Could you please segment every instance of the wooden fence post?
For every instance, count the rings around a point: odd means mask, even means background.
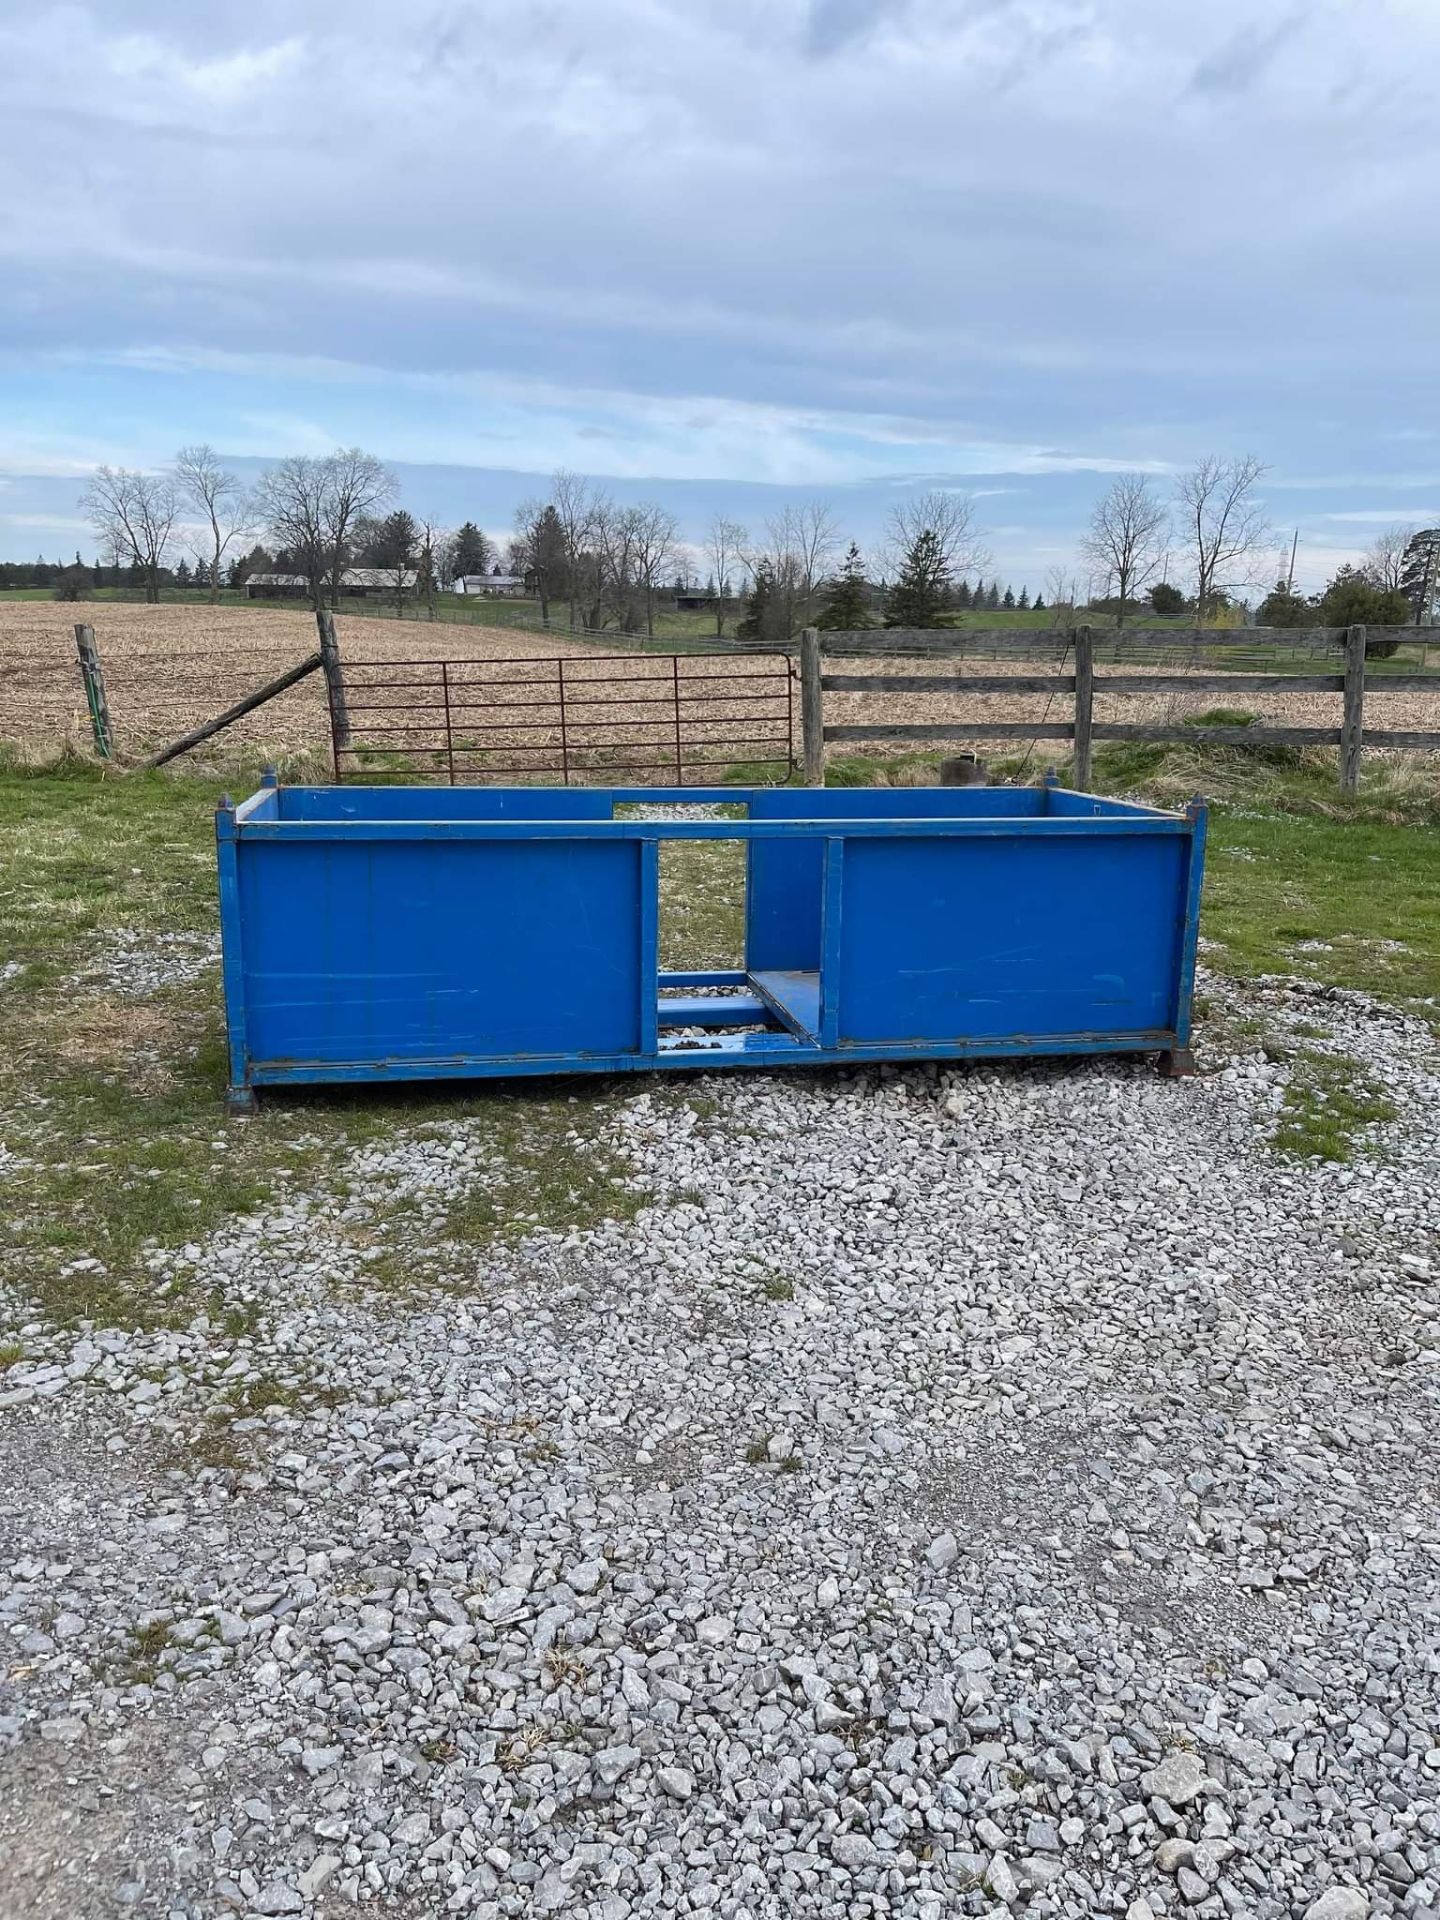
[[[1351,625],[1346,632],[1343,707],[1340,752],[1340,785],[1342,792],[1352,793],[1358,792],[1363,736],[1363,717],[1367,628],[1363,625]]]
[[[808,626],[800,634],[800,676],[804,780],[807,786],[823,787],[825,779],[825,758],[823,720],[823,693],[821,683],[821,652],[819,631]]]
[[[113,751],[113,737],[103,672],[93,629],[89,624],[76,623],[74,630],[83,683],[93,731],[96,753],[100,758],[111,759]]]
[[[1092,777],[1093,688],[1094,651],[1091,626],[1082,624],[1074,633],[1075,689],[1072,780],[1075,791],[1089,791]]]
[[[348,748],[352,742],[338,642],[336,634],[333,611],[321,607],[316,612],[321,662],[326,683],[334,743],[337,748]]]

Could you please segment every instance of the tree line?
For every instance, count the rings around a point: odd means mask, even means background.
[[[1266,557],[1275,549],[1275,533],[1256,492],[1266,469],[1252,454],[1233,459],[1205,458],[1177,479],[1171,502],[1159,497],[1146,475],[1119,476],[1094,510],[1080,551],[1100,576],[1119,623],[1139,607],[1141,594],[1160,613],[1192,611],[1201,626],[1238,601],[1239,594],[1256,582]],[[1343,564],[1322,591],[1307,597],[1297,592],[1288,569],[1254,610],[1258,624],[1265,626],[1403,625],[1433,619],[1440,582],[1440,529],[1393,528],[1378,537],[1361,566]],[[1177,550],[1192,587],[1190,600],[1155,577]]]
[[[505,569],[522,578],[549,626],[559,608],[572,631],[655,630],[656,607],[666,595],[693,594],[714,618],[715,631],[761,645],[786,644],[801,627],[934,627],[978,611],[1048,610],[1057,623],[1080,606],[1125,619],[1145,613],[1209,623],[1242,607],[1276,545],[1259,490],[1267,468],[1253,455],[1205,457],[1175,479],[1167,497],[1147,474],[1120,474],[1095,505],[1079,549],[1086,582],[1072,569],[1052,567],[1035,598],[996,579],[971,499],[951,489],[934,490],[897,503],[871,556],[843,537],[828,506],[814,502],[788,506],[756,533],[724,513],[715,515],[698,544],[683,542],[675,515],[661,503],[622,504],[585,476],[561,470],[545,494],[521,502],[504,552],[472,521],[452,530],[396,504],[397,482],[381,460],[357,447],[282,459],[247,488],[207,444],[183,448],[163,472],[100,467],[81,498],[99,545],[97,580],[139,585],[153,601],[165,585],[193,586],[211,595],[264,571],[296,576],[315,607],[339,602],[347,568],[374,567],[393,580],[395,597],[429,601],[459,578]],[[1321,594],[1305,598],[1285,575],[1256,610],[1263,624],[1393,624],[1432,617],[1440,594],[1440,531],[1401,529],[1382,536],[1361,567],[1343,567]],[[79,555],[73,567],[0,568],[0,582],[84,590]]]

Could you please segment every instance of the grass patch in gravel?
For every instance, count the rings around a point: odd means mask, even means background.
[[[624,1095],[596,1089],[581,1101],[552,1093],[491,1096],[485,1102],[485,1144],[501,1162],[498,1169],[467,1186],[448,1207],[444,1229],[449,1238],[463,1242],[513,1242],[539,1229],[563,1234],[593,1227],[605,1219],[631,1219],[649,1196],[628,1184],[631,1170],[627,1160],[604,1140],[605,1125]]]
[[[1278,1152],[1340,1163],[1351,1161],[1362,1148],[1361,1136],[1366,1129],[1396,1119],[1396,1109],[1358,1062],[1344,1055],[1304,1047],[1287,1054],[1292,1074],[1283,1096],[1280,1121],[1271,1141]]]

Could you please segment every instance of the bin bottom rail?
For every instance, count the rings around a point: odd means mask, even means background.
[[[1162,1069],[1171,1074],[1191,1071],[1190,1055],[1171,1030],[902,1039],[822,1044],[819,974],[773,970],[748,972],[660,973],[655,1051],[596,1054],[583,1053],[384,1058],[355,1062],[250,1060],[244,1082],[230,1088],[231,1106],[249,1112],[257,1086],[438,1080],[611,1072],[956,1060],[1051,1055],[1160,1053]]]

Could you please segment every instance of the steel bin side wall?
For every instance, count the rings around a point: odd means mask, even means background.
[[[643,841],[370,841],[241,842],[239,869],[247,1050],[251,1062],[395,1062],[463,1056],[636,1052],[642,1044]]]
[[[1020,833],[1008,839],[850,839],[844,847],[838,895],[836,1042],[840,1045],[940,1039],[1143,1033],[1171,1029],[1176,990],[1177,915],[1183,920],[1189,837],[1058,840]]]

